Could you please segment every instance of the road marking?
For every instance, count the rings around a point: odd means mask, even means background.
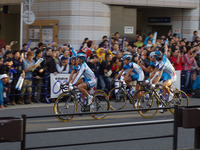
[[[120,126],[126,126],[131,125],[144,124],[157,123],[159,123],[157,122],[162,123],[170,121],[169,122],[174,121],[174,119],[169,119],[167,120],[159,120],[149,121],[133,122],[122,123],[108,124],[97,125],[81,126],[68,127],[52,128],[47,128],[48,131],[63,130],[79,129],[95,128],[100,127],[98,128],[105,127],[110,127],[110,126],[114,127],[117,126],[115,127]]]

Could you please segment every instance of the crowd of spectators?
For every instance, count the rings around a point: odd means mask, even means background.
[[[154,33],[149,33],[148,36],[143,40],[142,35],[137,35],[135,40],[131,42],[131,39],[120,39],[120,35],[117,31],[111,39],[103,35],[101,43],[97,43],[87,38],[85,38],[83,43],[77,51],[77,53],[86,53],[88,66],[93,70],[98,80],[97,84],[97,88],[107,92],[112,88],[111,81],[118,73],[122,68],[122,56],[126,54],[131,54],[133,57],[132,61],[138,64],[143,68],[146,79],[150,72],[145,70],[150,64],[150,53],[164,46],[165,40],[169,41],[168,49],[169,48],[167,57],[171,62],[176,70],[181,70],[184,75],[184,89],[192,89],[192,84],[199,74],[200,68],[200,39],[197,31],[195,31],[191,42],[184,38],[180,39],[177,34],[171,35],[170,31],[167,37],[163,35],[157,38],[155,43],[153,44]],[[0,50],[0,74],[6,74],[10,77],[6,87],[9,87],[4,89],[8,96],[4,96],[4,101],[13,105],[20,104],[29,104],[35,102],[46,102],[44,95],[36,93],[44,93],[44,84],[49,84],[49,78],[47,82],[44,79],[47,74],[52,73],[56,74],[61,73],[67,74],[71,73],[73,68],[69,60],[70,56],[72,56],[71,45],[70,43],[64,43],[62,47],[58,47],[56,43],[47,46],[42,43],[38,43],[38,47],[32,48],[27,48],[28,45],[25,43],[22,50],[13,50],[12,47],[15,43],[11,41],[10,45],[7,45]],[[21,91],[14,88],[21,74],[25,79]],[[39,58],[44,58],[44,61],[40,65],[36,66],[35,63]]]

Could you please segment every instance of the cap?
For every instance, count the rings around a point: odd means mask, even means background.
[[[0,74],[0,79],[7,78],[8,78],[8,75],[6,74],[2,74],[1,76]]]
[[[62,55],[61,60],[67,60],[69,58],[64,56],[63,56]]]

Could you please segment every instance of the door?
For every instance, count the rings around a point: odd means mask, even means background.
[[[169,31],[172,30],[172,26],[168,25],[170,26],[160,25],[153,25],[152,27],[152,31],[153,33],[156,32],[158,33],[158,37],[161,37],[163,35],[167,36]]]

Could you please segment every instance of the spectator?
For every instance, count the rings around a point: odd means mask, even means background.
[[[145,45],[149,44],[147,43],[149,39],[152,44],[153,42],[153,36],[154,38],[153,33],[149,32],[148,34],[148,38],[147,36],[144,42],[144,46]]]
[[[140,34],[137,38],[136,46],[138,47],[142,47],[143,46],[142,37]]]
[[[114,44],[113,47],[113,51],[112,52],[115,56],[119,51],[119,45],[118,44]]]
[[[191,47],[187,47],[187,53],[185,55],[184,61],[185,60],[184,66],[184,70],[186,70],[185,81],[184,79],[185,83],[185,89],[191,89],[192,85],[192,77],[191,70],[192,70],[196,69],[195,58],[194,60],[193,53],[193,49]]]
[[[93,53],[94,49],[94,42],[92,41],[88,41],[87,46],[88,48],[86,52],[87,58],[90,57],[92,51]]]
[[[89,38],[85,38],[84,41],[81,46],[78,53],[80,53],[81,50],[85,47],[86,47],[88,42],[89,42]]]
[[[98,58],[99,56],[100,61],[99,61],[101,64],[104,59],[105,61],[105,57],[106,53],[108,53],[112,55],[113,56],[112,52],[107,48],[106,50],[104,47],[102,47],[96,50],[98,51],[96,51]]]
[[[38,66],[35,65],[35,61],[33,59],[33,54],[32,52],[28,52],[27,54],[27,58],[24,60],[23,64],[25,72],[25,77],[22,88],[21,93],[19,104],[24,104],[24,103],[28,104],[32,104],[32,99],[31,101],[32,95],[32,82],[33,74],[32,70],[38,67]],[[24,95],[26,91],[28,92],[28,97],[27,95],[28,99],[26,100],[24,100]]]
[[[13,80],[11,84],[12,88],[11,87],[11,92],[12,96],[10,97],[11,103],[12,105],[16,105],[16,101],[19,105],[20,102],[19,99],[20,99],[18,95],[15,94],[20,94],[18,90],[15,89],[15,87],[19,78],[22,73],[24,73],[25,75],[23,64],[24,55],[23,52],[20,58],[20,54],[19,51],[15,50],[13,53],[13,57],[12,60],[13,64],[13,68],[16,70],[13,74]]]
[[[52,56],[52,49],[51,48],[47,48],[46,52],[45,61],[46,65],[46,69],[47,73],[52,73],[57,74],[58,72],[56,68],[56,65],[54,60]]]
[[[184,53],[182,52],[181,54],[180,50],[176,49],[172,50],[172,56],[170,58],[171,61],[174,66],[175,70],[183,70],[184,57]]]
[[[90,59],[88,63],[88,65],[90,68],[95,74],[96,78],[98,78],[100,71],[100,66],[99,59],[97,55],[91,55]]]
[[[113,57],[112,62],[112,76],[114,79],[122,68],[122,62],[119,60],[122,60],[116,57]]]
[[[107,37],[108,36],[103,36],[102,39],[102,41],[99,45],[99,47],[103,47],[104,45],[104,41],[108,40]]]
[[[39,102],[38,103],[42,101],[41,96],[44,91],[42,91],[42,86],[44,85],[45,69],[45,61],[44,61],[34,70],[33,74],[34,80],[33,79],[34,83],[34,87],[35,86],[34,90],[35,96],[35,102]],[[36,56],[32,59],[36,62],[41,58],[42,58],[43,53],[42,50],[38,49],[37,49],[35,54]]]
[[[104,62],[103,60],[100,67],[100,73],[98,78],[98,82],[101,90],[106,91],[108,93],[110,91],[111,87],[110,83],[111,85],[111,83],[112,65],[111,63],[112,59],[112,55],[110,53],[106,53],[105,58]]]
[[[195,41],[198,36],[198,32],[196,31],[194,31],[193,34],[192,41]]]
[[[39,43],[38,44],[38,49],[41,49],[39,50],[44,51],[44,47],[45,45],[41,42]]]
[[[4,90],[4,86],[5,86],[7,82],[8,84],[8,78],[7,74],[4,74],[0,76],[0,109],[5,109],[4,104],[4,98],[3,94]]]
[[[116,32],[114,36],[115,43],[116,42],[118,42],[118,45],[121,45],[122,44],[122,40],[120,40],[120,36],[119,32]]]
[[[58,73],[60,73],[66,74],[70,73],[69,68],[70,70],[70,65],[68,63],[68,57],[63,56],[61,59],[61,66],[60,64],[56,64],[56,69],[57,67]]]

